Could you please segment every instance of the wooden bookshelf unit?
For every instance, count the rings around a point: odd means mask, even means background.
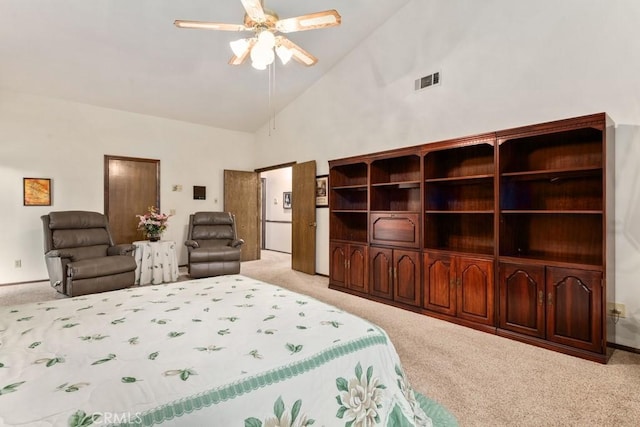
[[[330,287],[389,304],[514,339],[602,363],[608,362],[607,337],[613,336],[613,322],[607,320],[606,301],[614,301],[614,187],[614,124],[605,113],[590,115],[366,155],[330,161]]]

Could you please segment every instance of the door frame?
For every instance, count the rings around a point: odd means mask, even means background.
[[[298,163],[295,161],[256,169],[254,169],[254,172],[258,173],[260,181],[262,184],[262,199],[260,208],[261,216],[260,220],[261,230],[261,235],[260,250],[266,250],[266,202],[266,178],[261,177],[261,173],[284,168],[291,167]]]

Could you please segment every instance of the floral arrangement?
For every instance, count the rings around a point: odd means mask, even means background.
[[[159,213],[157,208],[152,206],[148,208],[148,213],[141,215],[136,215],[139,220],[137,229],[145,232],[147,236],[159,236],[167,227],[167,222],[170,216],[162,213]]]

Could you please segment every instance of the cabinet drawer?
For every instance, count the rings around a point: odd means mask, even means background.
[[[371,213],[370,218],[370,229],[371,243],[407,247],[418,248],[420,243],[419,240],[419,213]]]

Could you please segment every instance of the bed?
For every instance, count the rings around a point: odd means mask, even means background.
[[[21,426],[162,425],[271,427],[276,426],[456,426],[456,421],[442,406],[411,389],[397,354],[386,333],[376,325],[307,296],[240,275],[231,275],[153,286],[146,286],[59,300],[0,308],[0,424]]]

